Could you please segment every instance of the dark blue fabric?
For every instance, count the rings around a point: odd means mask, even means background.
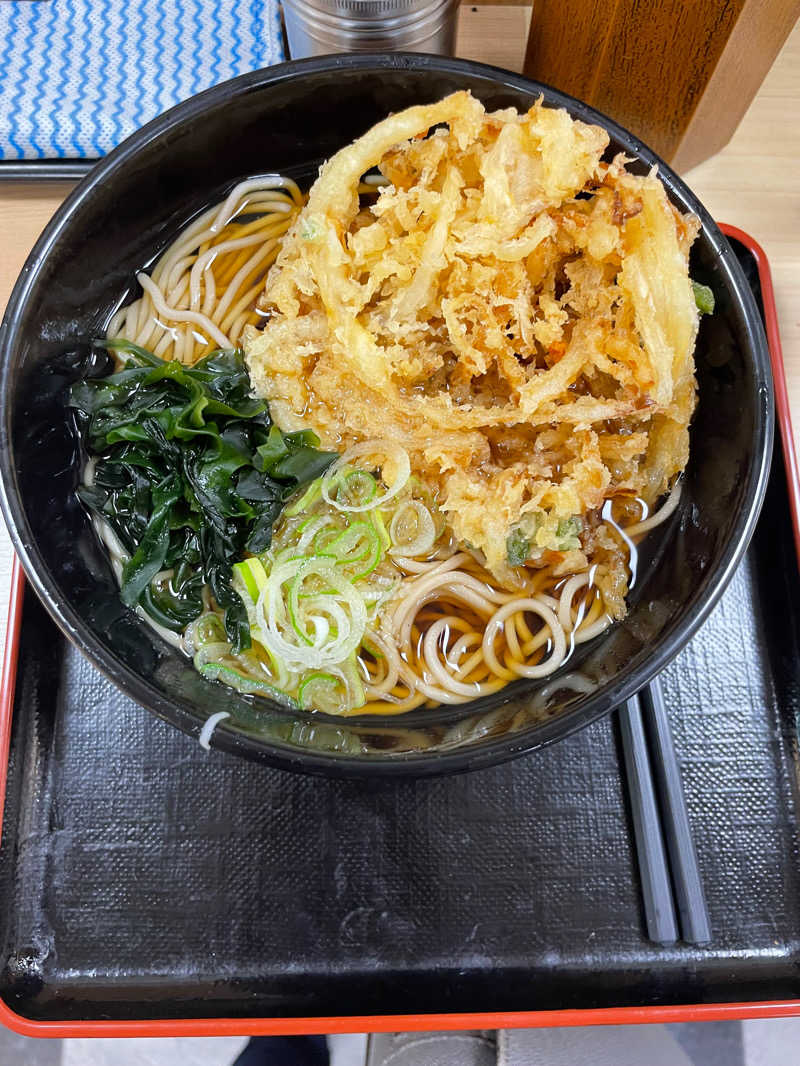
[[[326,1038],[322,1036],[288,1036],[286,1037],[256,1037],[251,1040],[235,1061],[233,1066],[328,1066],[329,1060]]]

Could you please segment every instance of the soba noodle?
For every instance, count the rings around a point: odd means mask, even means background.
[[[144,291],[140,298],[118,310],[108,325],[108,338],[123,338],[149,350],[163,359],[176,359],[189,365],[214,348],[235,348],[246,325],[260,321],[254,306],[267,272],[278,254],[281,237],[288,231],[304,201],[296,182],[278,175],[264,175],[239,183],[224,202],[206,210],[187,227],[160,257],[149,275],[140,271],[136,278]]]

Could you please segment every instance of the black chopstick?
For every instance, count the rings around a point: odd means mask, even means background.
[[[711,939],[710,923],[677,760],[661,685],[657,677],[641,694],[643,716],[650,744],[651,762],[660,804],[663,833],[669,855],[675,899],[679,916],[683,941],[694,944],[708,944]]]
[[[623,751],[641,882],[648,939],[660,944],[673,944],[679,939],[666,853],[642,716],[642,710],[638,696],[634,696],[618,709]]]

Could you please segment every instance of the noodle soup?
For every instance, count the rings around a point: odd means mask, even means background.
[[[83,413],[90,457],[81,494],[115,567],[123,600],[192,658],[201,676],[246,693],[322,713],[392,715],[427,706],[460,703],[497,692],[515,678],[545,679],[565,664],[574,650],[624,616],[639,541],[677,509],[695,392],[692,354],[700,304],[709,301],[688,278],[688,250],[698,224],[673,210],[656,175],[633,176],[620,159],[602,162],[607,134],[538,104],[525,116],[510,110],[489,115],[467,93],[457,93],[441,102],[394,115],[328,161],[308,195],[277,174],[248,178],[192,222],[139,280],[141,296],[116,312],[101,343],[116,358],[116,373],[77,385],[72,402]]]

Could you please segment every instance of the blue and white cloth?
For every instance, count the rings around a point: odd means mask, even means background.
[[[237,75],[284,60],[278,0],[0,0],[0,160],[98,158],[156,115],[193,94]]]

